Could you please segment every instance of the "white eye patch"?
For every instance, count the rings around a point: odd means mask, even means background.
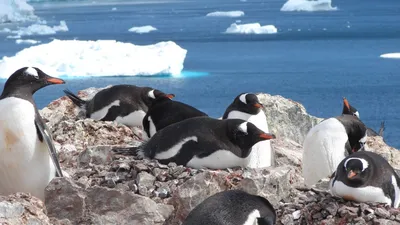
[[[357,160],[361,161],[363,167],[362,170],[363,172],[367,167],[368,169],[369,163],[364,159],[360,158],[356,158],[352,157],[353,158],[349,158],[345,161],[344,166],[346,169],[347,167],[347,163],[351,160]]]
[[[246,92],[246,94],[242,94],[239,98],[239,100],[245,104],[247,104],[246,98],[247,94]]]
[[[354,114],[357,118],[360,118],[359,113],[357,110]]]
[[[156,99],[154,94],[154,90],[152,90],[148,92],[148,97],[155,99]]]
[[[247,133],[247,122],[244,122],[240,124],[238,128],[238,130],[244,133]]]
[[[39,78],[38,72],[33,67],[29,67],[23,72],[27,75],[34,76],[34,77]]]

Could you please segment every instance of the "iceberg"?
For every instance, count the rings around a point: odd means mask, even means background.
[[[11,31],[9,32],[15,34],[15,36],[11,36],[8,38],[18,38],[22,36],[39,35],[47,35],[56,34],[56,32],[65,32],[69,30],[65,21],[60,21],[60,24],[52,27],[49,26],[44,24],[34,24],[27,27],[23,27],[18,30]]]
[[[258,23],[244,24],[239,25],[235,23],[232,23],[229,28],[226,29],[225,33],[234,34],[272,34],[277,33],[277,28],[273,25],[268,25],[262,26]]]
[[[240,17],[245,15],[243,11],[215,11],[217,12],[212,12],[207,14],[206,16],[209,17]]]
[[[148,25],[147,26],[135,27],[130,28],[130,29],[127,31],[141,34],[144,33],[148,33],[152,31],[156,31],[158,29],[152,26]]]
[[[24,39],[26,40],[21,39],[17,39],[16,42],[16,44],[37,44],[41,42],[41,41],[34,40],[30,39]]]
[[[388,53],[380,55],[381,58],[391,58],[400,59],[400,53]]]
[[[332,7],[331,2],[331,0],[289,0],[282,6],[281,11],[306,11],[310,12],[317,11],[333,11],[337,10],[337,7]]]
[[[47,73],[57,77],[64,76],[78,77],[93,76],[114,76],[125,75],[125,76],[166,74],[174,76],[179,76],[182,70],[187,51],[171,41],[165,42],[161,42],[151,45],[142,46],[111,40],[85,41],[75,40],[58,40],[56,39],[49,43],[42,44],[23,49],[14,56],[10,57],[3,57],[0,61],[0,78],[8,78],[16,69],[26,66],[32,66],[40,68]]]
[[[1,23],[12,22],[24,22],[34,20],[38,18],[34,15],[34,8],[30,5],[24,0],[0,0],[0,25]]]

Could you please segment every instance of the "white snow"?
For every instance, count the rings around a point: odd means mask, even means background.
[[[380,55],[381,58],[393,58],[400,59],[400,53],[388,53]]]
[[[262,26],[258,23],[244,24],[239,25],[235,23],[232,23],[229,28],[227,28],[225,32],[227,33],[234,34],[234,33],[239,34],[270,34],[277,33],[277,28],[273,25],[268,25]]]
[[[24,0],[0,0],[0,25],[1,23],[10,22],[23,22],[37,19],[37,18],[34,14],[34,8],[30,5]]]
[[[212,12],[207,14],[206,16],[209,17],[240,17],[245,15],[243,11],[215,11],[217,12]]]
[[[17,39],[16,42],[16,44],[37,44],[41,42],[36,40],[30,39],[24,39],[26,40],[21,39]]]
[[[39,35],[47,35],[56,34],[56,32],[65,32],[69,30],[65,21],[60,21],[60,24],[52,27],[49,26],[44,24],[34,24],[27,27],[23,27],[18,30],[13,30],[9,32],[15,34],[14,37],[10,36],[10,38],[18,38],[22,36]]]
[[[53,76],[110,76],[127,75],[131,76],[140,75],[145,75],[168,74],[178,77],[182,70],[187,51],[171,41],[157,43],[152,45],[140,46],[129,43],[118,42],[114,40],[84,41],[74,40],[53,40],[52,42],[29,47],[24,49],[11,57],[3,57],[0,61],[0,78],[7,78],[16,70],[22,67],[29,66],[34,66],[40,68]]]
[[[331,2],[331,0],[289,0],[282,6],[281,11],[307,11],[311,12],[316,11],[332,11],[337,10],[337,7],[332,7]]]
[[[147,26],[133,27],[131,28],[127,31],[141,34],[144,33],[148,33],[152,31],[156,31],[158,29],[150,25],[145,25]]]

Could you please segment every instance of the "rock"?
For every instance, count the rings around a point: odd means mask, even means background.
[[[121,190],[102,187],[98,187],[82,188],[76,185],[72,180],[64,178],[56,178],[50,183],[46,189],[46,205],[48,209],[48,215],[55,220],[62,220],[69,221],[73,224],[78,224],[82,223],[89,224],[141,224],[145,225],[156,224],[162,224],[172,213],[174,209],[172,205],[158,204],[149,198]]]
[[[6,196],[0,196],[0,224],[11,224],[9,225],[18,224],[28,224],[47,225],[51,225],[49,218],[47,217],[45,207],[42,201],[37,198],[25,193],[17,193],[12,195]]]
[[[384,218],[388,218],[390,217],[390,213],[386,210],[382,208],[379,208],[375,209],[375,214],[380,217]]]
[[[374,137],[368,137],[367,139],[366,146],[366,150],[375,152],[375,153],[379,154],[383,157],[396,169],[400,169],[400,151],[390,146],[389,146],[384,142],[382,137],[378,136]]]
[[[302,144],[308,132],[311,128],[323,120],[321,119],[307,114],[306,110],[303,105],[299,103],[289,99],[284,98],[278,95],[273,96],[268,94],[261,93],[257,94],[259,101],[263,104],[269,127],[269,131],[274,134],[281,139],[289,139],[294,141],[300,144]]]
[[[89,165],[90,164],[94,164],[98,165],[111,163],[113,160],[113,154],[110,150],[114,147],[112,146],[93,146],[86,148],[84,151],[79,154],[78,160],[78,164],[80,167],[84,167]]]

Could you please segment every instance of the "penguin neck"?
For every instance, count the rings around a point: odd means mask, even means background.
[[[10,87],[5,87],[2,94],[1,93],[0,99],[3,99],[9,97],[13,97],[22,99],[28,101],[34,105],[33,94],[33,90],[32,92],[31,87],[27,87],[21,86],[23,87],[18,87],[18,89],[8,88]]]

